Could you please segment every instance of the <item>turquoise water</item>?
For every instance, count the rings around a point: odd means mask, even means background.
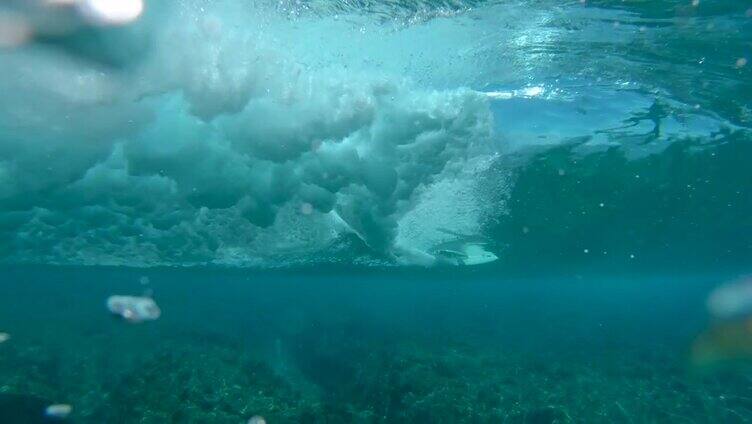
[[[0,320],[13,337],[0,350],[3,395],[29,396],[40,404],[60,402],[76,405],[71,422],[205,422],[238,423],[257,413],[271,422],[667,422],[742,422],[750,417],[749,380],[739,371],[707,372],[692,367],[691,346],[709,324],[704,312],[705,295],[724,275],[632,277],[592,277],[545,279],[502,278],[495,273],[372,270],[256,272],[199,269],[45,268],[5,268],[6,279],[0,288]],[[111,292],[138,293],[142,276],[147,276],[164,315],[157,322],[132,325],[107,317],[103,301]],[[15,416],[6,403],[0,413],[5,422],[28,422],[40,411],[17,410]]]
[[[527,422],[746,422],[751,420],[752,282],[744,277],[752,270],[752,50],[752,2],[738,0],[584,1],[515,0],[511,1],[150,1],[113,21],[104,2],[83,0],[62,6],[11,0],[0,5],[0,296],[0,422],[242,423],[257,415],[269,422]],[[106,307],[112,294],[155,301],[162,315],[148,320]],[[54,403],[72,406],[67,418],[44,415]]]

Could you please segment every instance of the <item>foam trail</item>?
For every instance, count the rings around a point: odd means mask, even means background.
[[[496,91],[482,92],[487,98],[494,100],[509,100],[517,97],[526,98],[532,98],[542,96],[545,92],[545,88],[540,86],[532,86],[510,91]]]

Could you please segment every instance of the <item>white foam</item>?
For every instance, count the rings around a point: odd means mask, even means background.
[[[464,202],[462,218],[445,207],[441,225],[461,231],[478,228],[478,201],[471,198],[474,160],[488,155],[493,120],[485,96],[467,88],[433,89],[395,72],[375,71],[371,63],[355,66],[348,60],[328,60],[337,49],[304,37],[308,51],[286,39],[292,31],[308,32],[287,21],[237,2],[186,2],[171,4],[149,3],[150,13],[170,12],[151,29],[153,51],[126,73],[99,67],[57,51],[27,50],[0,58],[5,73],[0,89],[9,95],[0,100],[0,125],[9,130],[0,150],[0,232],[13,260],[91,264],[132,265],[195,264],[199,263],[260,264],[286,257],[305,256],[327,249],[345,234],[355,234],[377,255],[389,257],[402,248],[423,248],[417,238],[404,235],[418,232],[420,211],[440,197],[440,187],[452,187],[458,175],[462,182],[448,198]],[[384,33],[365,36],[401,46],[394,63],[407,58],[402,33],[383,39]],[[453,29],[458,23],[441,21],[428,31]],[[328,39],[339,40],[356,34],[320,33]],[[315,26],[344,30],[323,18]],[[91,8],[106,4],[92,1]]]

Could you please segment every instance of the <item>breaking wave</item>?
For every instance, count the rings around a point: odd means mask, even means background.
[[[391,262],[411,241],[405,238],[421,222],[412,217],[432,191],[465,185],[473,178],[466,166],[491,155],[492,116],[485,95],[467,88],[437,90],[421,86],[406,76],[354,66],[324,57],[340,51],[335,41],[349,40],[357,44],[352,24],[337,25],[341,17],[318,18],[318,23],[293,20],[266,9],[222,1],[205,8],[202,1],[157,8],[136,28],[101,49],[114,49],[123,41],[142,45],[120,66],[101,64],[41,45],[20,49],[3,58],[3,68],[12,72],[1,83],[5,98],[0,107],[3,131],[0,170],[4,250],[11,260],[62,263],[145,265],[213,263],[269,265],[284,255],[287,261],[303,261],[323,251],[353,250],[352,261],[366,254]],[[320,51],[316,64],[295,53],[301,41]],[[403,217],[415,222],[405,228]]]
[[[617,144],[637,157],[662,151],[651,146],[689,132],[707,134],[748,124],[744,115],[719,115],[700,108],[710,102],[654,86],[632,82],[640,75],[616,75],[617,56],[597,68],[572,69],[582,61],[576,46],[602,39],[604,25],[613,25],[611,44],[630,45],[640,38],[640,28],[655,22],[621,9],[584,8],[577,2],[554,8],[544,2],[387,2],[148,2],[146,12],[137,24],[112,30],[78,29],[69,34],[42,34],[35,42],[0,53],[5,76],[0,80],[0,235],[0,253],[5,261],[148,266],[206,264],[273,266],[312,262],[435,264],[432,248],[455,235],[480,236],[506,213],[519,153],[585,139],[584,150]],[[583,123],[578,117],[557,121],[560,129],[540,136],[540,127],[551,124],[562,110],[597,114],[605,105],[615,121]],[[648,125],[667,117],[672,121],[648,144],[630,141]],[[531,124],[517,116],[533,104]],[[655,101],[668,113],[652,117]],[[556,46],[568,49],[571,57],[564,61]],[[619,126],[632,114],[636,125]]]

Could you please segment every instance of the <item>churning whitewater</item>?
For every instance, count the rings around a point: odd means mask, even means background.
[[[64,1],[54,7],[0,7],[0,22],[15,22],[0,35],[1,90],[0,109],[0,258],[1,262],[145,266],[214,264],[270,267],[323,262],[374,264],[481,264],[503,257],[515,234],[528,234],[535,211],[509,212],[510,205],[530,205],[519,196],[537,194],[538,186],[516,189],[518,173],[535,153],[571,145],[570,157],[613,152],[629,160],[660,154],[678,141],[687,146],[707,138],[718,144],[745,136],[752,114],[730,94],[744,91],[746,64],[738,31],[746,22],[743,8],[721,17],[695,15],[698,8],[667,16],[570,2],[431,2],[357,3],[192,1],[145,3],[145,9],[124,7],[112,18],[83,1],[82,23],[70,17]],[[664,43],[681,45],[688,39],[697,44],[678,67],[668,60],[655,63],[666,68],[647,77],[641,64],[659,54]],[[580,226],[551,224],[578,211],[577,197],[549,207],[545,220],[553,238]],[[702,47],[707,40],[730,46],[732,57]],[[708,28],[689,38],[674,28]],[[698,67],[716,80],[697,85]],[[608,203],[598,197],[586,205],[597,209]],[[570,251],[581,252],[593,246],[565,246]],[[737,31],[711,31],[710,23]],[[498,228],[501,221],[513,222],[515,228]],[[557,164],[556,178],[569,172]],[[552,243],[541,231],[542,245]],[[608,53],[618,46],[621,56]]]
[[[0,86],[8,94],[0,104],[0,124],[4,129],[0,153],[0,248],[7,260],[27,262],[146,265],[218,263],[244,265],[276,265],[280,254],[289,262],[315,259],[317,255],[355,251],[348,261],[366,255],[390,262],[432,264],[438,259],[429,253],[431,246],[453,238],[437,228],[477,233],[483,205],[474,200],[473,174],[484,171],[495,154],[490,142],[494,123],[485,94],[467,88],[429,89],[395,72],[351,69],[343,62],[313,63],[297,55],[285,33],[304,31],[278,12],[221,1],[205,8],[200,1],[164,6],[150,3],[151,10],[138,25],[97,40],[103,49],[111,43],[123,43],[133,50],[113,57],[63,41],[62,48],[43,43],[2,56],[2,67],[9,71]],[[349,37],[352,26],[341,26],[312,45],[325,46],[332,38]],[[465,213],[457,216],[456,204],[466,204]],[[36,70],[29,80],[28,68]]]

